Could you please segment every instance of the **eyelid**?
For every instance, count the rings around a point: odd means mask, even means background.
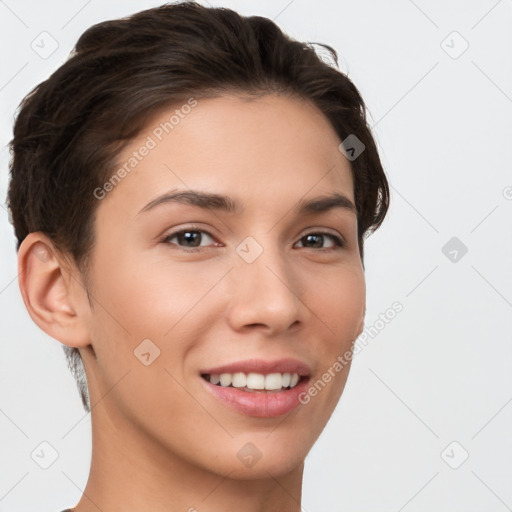
[[[314,227],[312,228],[307,228],[307,231],[302,234],[301,237],[305,236],[309,234],[328,234],[341,239],[345,242],[345,238],[343,237],[339,231],[330,228],[322,227]]]

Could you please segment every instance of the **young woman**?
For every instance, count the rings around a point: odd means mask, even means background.
[[[86,410],[91,412],[93,449],[89,480],[75,512],[138,510],[165,511],[300,511],[304,460],[329,419],[343,391],[349,370],[354,342],[363,329],[365,308],[364,238],[381,225],[390,203],[388,185],[365,115],[365,105],[355,86],[343,73],[318,58],[312,45],[292,40],[267,18],[241,16],[231,10],[185,2],[149,9],[128,18],[100,23],[83,33],[68,61],[24,99],[15,122],[8,201],[17,238],[21,292],[30,317],[48,334],[63,343]]]

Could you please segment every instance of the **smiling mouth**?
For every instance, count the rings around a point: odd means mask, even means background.
[[[310,378],[305,376],[300,376],[296,373],[274,373],[264,374],[251,372],[251,373],[238,372],[236,373],[208,374],[201,374],[201,377],[208,382],[219,387],[226,387],[236,388],[242,391],[257,393],[277,393],[286,391],[292,389]]]

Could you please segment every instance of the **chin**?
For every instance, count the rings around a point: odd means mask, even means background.
[[[232,440],[231,447],[226,449],[225,453],[232,454],[232,456],[224,457],[222,474],[230,473],[230,477],[241,480],[262,479],[269,479],[269,474],[275,477],[282,477],[296,470],[301,470],[306,457],[313,444],[312,435],[306,439],[288,435],[290,429],[284,429],[279,433],[279,425],[275,430],[271,428],[267,431],[256,434],[249,434],[241,436]],[[220,466],[215,470],[219,472]]]

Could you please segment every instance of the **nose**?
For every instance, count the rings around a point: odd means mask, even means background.
[[[227,315],[229,323],[234,330],[255,329],[260,329],[268,335],[278,334],[298,325],[303,319],[305,307],[300,297],[299,282],[292,268],[283,255],[277,250],[266,247],[261,255],[253,263],[248,263],[242,260],[238,260],[235,268],[230,274],[230,302]]]

